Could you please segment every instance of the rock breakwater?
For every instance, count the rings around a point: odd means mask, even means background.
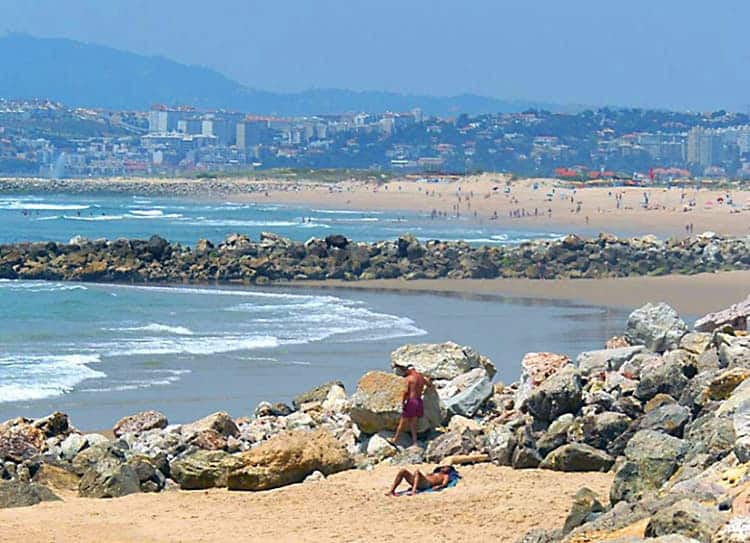
[[[592,278],[695,273],[728,270],[750,269],[750,238],[726,238],[710,233],[680,240],[660,240],[654,237],[620,238],[605,233],[589,240],[571,234],[561,240],[529,242],[514,246],[475,247],[463,242],[433,240],[423,243],[408,233],[395,240],[370,243],[354,242],[341,235],[330,235],[324,239],[312,238],[304,243],[293,241],[271,233],[262,233],[258,242],[242,234],[233,234],[217,245],[202,239],[193,248],[155,236],[148,239],[89,240],[78,237],[68,243],[34,242],[0,245],[0,278],[146,283],[150,282],[263,284],[283,281],[340,279],[344,280],[466,278]]]

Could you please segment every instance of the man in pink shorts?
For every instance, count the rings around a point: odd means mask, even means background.
[[[417,437],[418,421],[424,414],[423,394],[426,387],[430,384],[429,379],[421,374],[410,364],[407,368],[405,378],[406,387],[402,397],[402,414],[397,428],[392,440],[394,444],[398,443],[398,440],[405,426],[408,424],[412,439],[412,446],[418,446]]]

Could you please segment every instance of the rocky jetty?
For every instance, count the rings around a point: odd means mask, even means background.
[[[375,464],[454,463],[492,462],[513,468],[611,472],[615,476],[608,496],[598,496],[584,487],[576,494],[564,526],[552,531],[532,531],[519,541],[530,543],[617,541],[625,543],[644,541],[723,543],[748,540],[750,532],[750,336],[714,315],[700,320],[701,331],[691,330],[667,304],[648,304],[630,314],[623,335],[608,342],[604,349],[580,353],[574,360],[560,353],[528,353],[521,362],[521,380],[509,385],[493,383],[494,363],[471,348],[452,343],[407,345],[391,353],[391,372],[373,371],[364,375],[351,395],[336,380],[299,395],[292,406],[262,401],[252,415],[235,419],[220,411],[189,424],[173,425],[160,412],[148,411],[126,417],[114,424],[114,439],[78,432],[62,412],[37,420],[18,418],[0,424],[0,507],[31,505],[73,492],[85,497],[110,498],[140,492],[159,492],[175,488],[189,490],[222,487],[232,490],[257,491],[300,482],[324,480],[330,474],[353,468],[366,469]],[[409,363],[431,378],[434,386],[427,391],[425,416],[420,425],[420,448],[389,443],[400,410],[401,374]],[[736,306],[726,317],[736,324]]]
[[[680,240],[660,240],[654,237],[621,238],[601,233],[598,238],[586,239],[573,235],[555,241],[533,241],[514,246],[472,246],[464,242],[431,240],[423,243],[408,233],[393,241],[358,243],[339,235],[330,235],[324,239],[312,238],[305,242],[296,242],[271,233],[262,233],[258,242],[240,234],[233,234],[217,245],[202,239],[193,248],[170,242],[156,235],[147,240],[136,239],[92,240],[76,237],[68,243],[42,242],[0,245],[0,278],[145,283],[150,282],[263,284],[282,281],[339,279],[356,280],[397,278],[410,279],[459,278],[590,278],[672,274],[688,274],[726,270],[750,269],[750,238],[726,238],[710,233]],[[731,313],[747,314],[747,306],[741,305]],[[726,320],[734,317],[719,315]]]

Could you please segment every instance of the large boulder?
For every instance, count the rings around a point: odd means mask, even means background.
[[[413,365],[417,371],[432,379],[439,380],[450,380],[475,368],[484,368],[492,379],[496,372],[495,367],[489,359],[477,353],[473,348],[459,345],[453,342],[447,342],[439,344],[408,344],[401,347],[391,353],[391,366],[396,374],[403,375],[408,365]]]
[[[717,312],[708,314],[696,321],[694,327],[696,331],[710,333],[717,329],[728,325],[735,329],[744,330],[748,330],[748,320],[750,317],[750,295],[743,301],[735,304],[724,310]]]
[[[0,461],[7,460],[18,463],[28,459],[42,452],[45,444],[45,433],[40,429],[34,426],[31,420],[22,418],[8,420],[0,425]]]
[[[61,499],[49,489],[41,484],[24,482],[16,480],[8,481],[4,481],[0,480],[0,509],[5,508],[22,507],[35,505],[43,501],[58,501]]]
[[[677,534],[696,539],[702,543],[710,543],[712,537],[728,519],[727,514],[719,511],[714,507],[707,507],[696,501],[689,499],[684,499],[656,513],[649,521],[645,530],[646,537],[656,537]]]
[[[629,501],[637,500],[647,493],[658,489],[674,474],[688,449],[687,442],[664,433],[651,430],[639,430],[629,441],[624,451],[626,460],[617,471],[610,493],[610,502],[615,503],[622,500]]]
[[[582,443],[572,443],[559,447],[548,454],[539,467],[545,469],[569,472],[598,471],[607,472],[614,463],[614,459],[610,455],[603,451]]]
[[[119,497],[134,493],[140,492],[140,482],[138,476],[131,466],[113,455],[105,455],[85,471],[79,483],[78,492],[81,497],[106,498]]]
[[[545,421],[552,421],[561,415],[567,413],[576,413],[582,404],[582,383],[579,371],[574,366],[565,366],[531,391],[521,408],[526,410],[536,418]]]
[[[344,386],[340,380],[336,380],[334,381],[330,381],[315,387],[312,389],[296,396],[292,402],[295,409],[299,409],[303,404],[311,402],[321,402],[325,401],[331,388],[335,386],[341,387],[343,390]]]
[[[444,405],[450,413],[468,417],[472,417],[479,409],[493,394],[493,387],[490,377],[484,368],[476,368],[457,377],[439,389],[438,393]]]
[[[513,455],[516,445],[516,439],[513,431],[507,426],[496,424],[485,431],[485,440],[484,447],[493,462],[499,465],[506,466],[511,466]]]
[[[167,428],[168,422],[166,415],[156,411],[148,410],[133,415],[127,416],[119,420],[113,428],[113,433],[117,438],[124,434],[131,433],[137,435],[150,430]]]
[[[681,339],[688,331],[686,324],[679,317],[676,311],[668,305],[664,303],[653,304],[649,303],[631,313],[628,317],[625,336],[630,345],[643,345],[649,350],[660,353],[678,347]]]
[[[239,436],[239,430],[236,424],[226,412],[217,412],[191,423],[182,425],[181,432],[188,440],[194,436],[208,430],[212,430],[225,437],[235,437]]]
[[[447,432],[430,441],[425,452],[425,458],[428,462],[439,463],[445,458],[455,455],[466,455],[476,450],[479,446],[478,440],[476,434],[468,430],[463,432]]]
[[[78,488],[80,477],[70,469],[55,465],[46,463],[42,463],[33,475],[32,481],[41,485],[57,490],[75,492]]]
[[[216,451],[196,450],[173,460],[170,464],[170,473],[173,480],[178,483],[183,490],[195,490],[226,486],[228,474],[231,470],[240,467],[242,463],[239,457],[231,455],[223,451]]]
[[[396,375],[378,371],[372,371],[364,375],[359,381],[355,392],[351,399],[350,416],[363,432],[371,434],[386,430],[394,431],[399,421],[402,410],[402,398],[405,387],[404,379]],[[419,419],[418,431],[422,433],[441,425],[445,417],[445,413],[435,388],[429,387],[424,392],[424,416]]]
[[[571,362],[570,358],[566,355],[547,352],[531,352],[525,354],[521,362],[521,376],[518,389],[514,399],[516,405],[522,405],[530,393],[561,368],[570,364]]]
[[[580,370],[585,374],[615,370],[619,370],[622,365],[636,355],[644,351],[644,347],[640,345],[636,346],[632,346],[583,352],[577,358],[576,362]]]
[[[346,449],[328,432],[322,429],[314,432],[297,431],[280,434],[241,455],[242,466],[230,472],[228,476],[227,485],[230,490],[266,490],[303,481],[312,472],[319,471],[326,476],[353,467],[354,463]]]
[[[640,380],[635,392],[636,397],[645,402],[660,393],[668,394],[674,398],[679,398],[683,390],[689,382],[697,373],[697,363],[694,355],[682,350],[675,350],[664,355],[663,357],[651,360],[645,364],[640,373]]]
[[[640,421],[640,428],[661,431],[674,436],[682,437],[684,427],[690,419],[690,410],[686,407],[673,403],[669,403],[658,407],[646,413]]]

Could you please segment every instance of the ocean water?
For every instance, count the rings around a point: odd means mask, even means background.
[[[341,379],[351,392],[362,374],[371,369],[389,370],[389,353],[406,342],[439,342],[449,340],[473,346],[496,362],[499,380],[512,381],[519,376],[521,358],[526,351],[550,350],[575,355],[582,350],[599,348],[609,336],[622,332],[626,311],[545,301],[337,290],[305,290],[292,288],[162,287],[0,280],[0,421],[15,416],[41,416],[55,410],[67,411],[79,427],[90,429],[107,428],[124,415],[146,409],[160,409],[174,422],[185,422],[223,408],[236,416],[249,415],[260,400],[290,401],[294,395],[330,379]],[[235,231],[255,238],[266,229],[300,240],[335,232],[360,240],[392,239],[408,230],[423,239],[465,239],[474,243],[512,243],[527,239],[557,237],[559,233],[504,230],[496,224],[480,225],[467,221],[435,221],[418,214],[402,214],[283,206],[201,202],[181,199],[78,195],[4,196],[0,196],[0,243],[28,240],[67,240],[79,234],[90,238],[145,237],[155,234],[190,245],[203,237],[217,242]]]
[[[262,231],[272,231],[302,242],[312,236],[323,237],[332,233],[341,233],[359,241],[393,239],[405,232],[410,232],[421,239],[464,240],[474,243],[494,244],[515,243],[530,239],[550,239],[560,237],[561,233],[521,229],[507,229],[492,221],[479,224],[469,219],[433,220],[421,213],[346,210],[267,204],[198,201],[185,199],[127,196],[95,195],[2,195],[0,201],[0,243],[43,240],[66,241],[78,234],[88,238],[145,237],[158,234],[172,241],[193,245],[198,239],[205,238],[215,242],[223,240],[227,235],[238,232],[256,239]]]
[[[152,287],[29,281],[0,281],[0,420],[19,415],[40,416],[58,408],[71,414],[77,424],[87,428],[109,427],[118,417],[144,409],[161,409],[174,421],[186,421],[221,408],[239,416],[250,414],[260,400],[289,401],[296,394],[328,379],[341,379],[351,391],[362,374],[371,369],[389,369],[389,353],[403,343],[452,340],[471,345],[493,359],[498,368],[498,378],[507,382],[518,378],[521,355],[530,350],[554,350],[574,355],[581,350],[600,347],[605,339],[623,329],[626,311],[530,300],[459,298],[430,294],[381,293],[343,290],[249,289],[194,287]]]

